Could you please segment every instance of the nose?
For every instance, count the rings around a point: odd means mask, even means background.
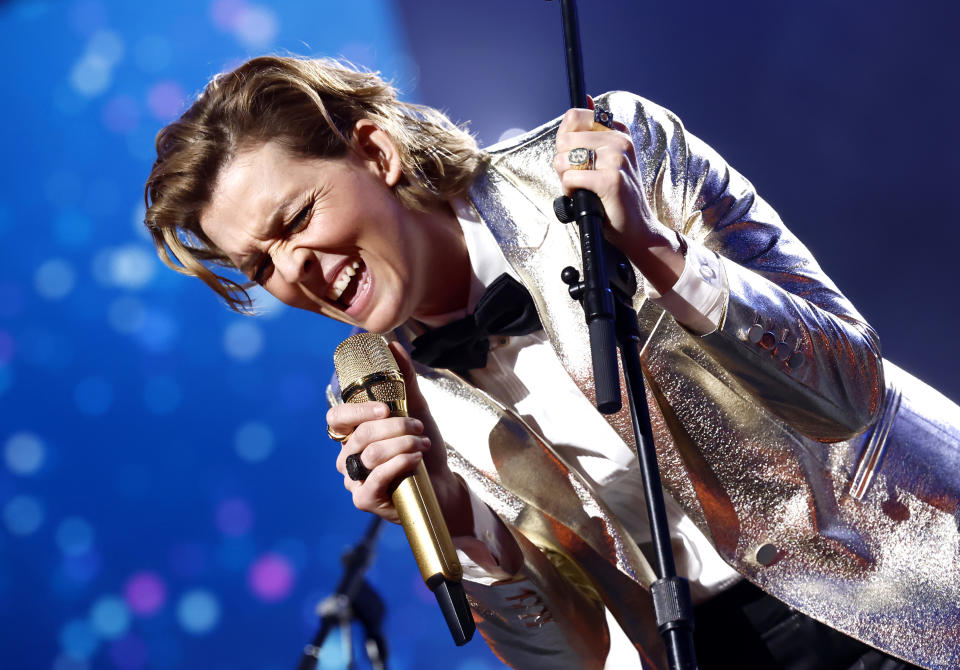
[[[284,247],[277,250],[274,255],[273,261],[276,269],[285,282],[292,285],[303,282],[320,267],[319,259],[315,256],[311,250],[303,248],[292,248]]]

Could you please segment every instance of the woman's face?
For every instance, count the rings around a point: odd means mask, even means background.
[[[338,159],[308,159],[292,156],[280,145],[271,141],[242,152],[222,169],[209,202],[201,214],[201,228],[242,272],[287,304],[355,323],[372,332],[386,332],[414,316],[457,308],[437,304],[432,260],[445,259],[446,253],[438,253],[441,243],[430,231],[436,215],[413,212],[403,207],[391,190],[401,176],[398,158],[391,142],[375,125],[359,125],[356,150]]]

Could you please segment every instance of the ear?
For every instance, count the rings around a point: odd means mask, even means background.
[[[368,119],[361,119],[356,122],[353,131],[354,147],[360,158],[368,162],[370,169],[384,180],[387,186],[392,188],[400,180],[402,173],[400,157],[395,144],[391,137],[375,123]]]

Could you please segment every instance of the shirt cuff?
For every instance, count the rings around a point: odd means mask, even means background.
[[[501,568],[500,558],[502,555],[503,533],[509,533],[492,510],[468,489],[473,519],[473,535],[452,537],[463,572],[464,579],[487,586],[514,576]],[[510,536],[509,541],[514,540]]]
[[[688,241],[688,246],[685,265],[680,277],[674,286],[664,294],[660,294],[649,283],[647,287],[647,295],[655,303],[671,313],[678,323],[700,336],[709,334],[717,330],[724,314],[728,293],[726,279],[719,259],[716,254],[699,244]]]

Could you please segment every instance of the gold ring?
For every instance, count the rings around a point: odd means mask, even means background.
[[[349,435],[340,434],[336,432],[328,425],[327,428],[327,433],[329,437],[333,440],[341,443],[342,445],[349,437]]]
[[[574,148],[568,152],[567,156],[571,169],[580,170],[592,170],[595,166],[596,155],[594,150],[585,148]]]

